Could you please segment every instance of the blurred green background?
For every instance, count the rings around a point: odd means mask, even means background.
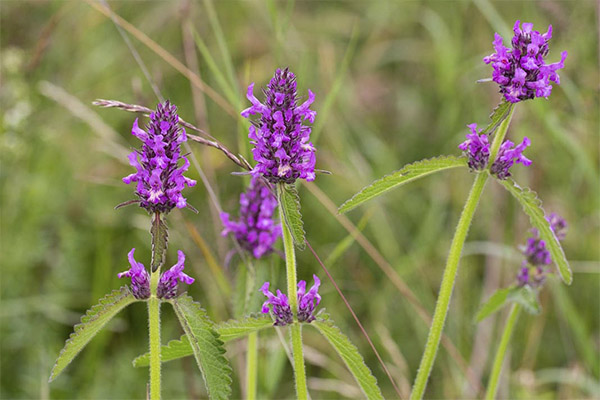
[[[408,286],[427,314],[431,315],[453,230],[473,177],[466,170],[446,171],[397,190],[341,218],[332,209],[372,180],[419,159],[442,154],[456,154],[470,122],[484,123],[500,98],[495,83],[476,84],[492,72],[480,59],[491,52],[494,31],[508,38],[515,20],[531,21],[538,30],[555,27],[548,61],[558,61],[562,50],[569,52],[564,71],[549,100],[526,101],[518,106],[509,135],[515,141],[526,135],[534,142],[525,154],[535,162],[530,168],[514,167],[516,180],[538,192],[547,211],[560,212],[568,221],[571,229],[563,245],[574,271],[573,286],[565,287],[552,277],[541,293],[542,315],[521,315],[498,395],[503,398],[599,398],[599,369],[599,126],[598,9],[595,1],[197,1],[110,1],[112,10],[142,32],[214,90],[220,102],[175,68],[173,60],[124,31],[159,91],[179,107],[181,117],[205,129],[231,149],[251,159],[243,122],[237,116],[248,103],[243,96],[250,81],[263,87],[278,66],[289,66],[297,75],[300,94],[305,97],[308,87],[315,92],[317,117],[313,134],[319,167],[333,172],[299,188],[308,238],[329,269],[366,328],[403,393],[408,395],[429,329],[413,305],[381,268],[387,268]],[[55,383],[46,383],[53,362],[80,315],[106,293],[124,284],[115,274],[128,268],[126,253],[134,246],[139,261],[149,260],[148,217],[136,207],[113,211],[115,205],[131,198],[133,189],[120,181],[132,171],[125,159],[130,147],[138,145],[129,132],[135,115],[115,109],[99,109],[90,103],[99,97],[154,107],[158,99],[116,26],[108,17],[84,1],[4,1],[0,2],[1,26],[1,276],[1,398],[144,398],[148,370],[132,368],[130,360],[147,349],[146,308],[138,303],[130,307],[97,336]],[[478,325],[472,321],[480,304],[497,288],[511,284],[521,261],[517,246],[525,241],[530,227],[524,213],[498,184],[488,183],[465,249],[445,331],[457,351],[441,347],[426,395],[430,398],[474,398],[485,386],[506,310]],[[200,213],[175,210],[169,216],[171,244],[166,264],[173,265],[177,248],[187,252],[186,271],[198,280],[188,290],[218,322],[232,317],[231,299],[218,284],[214,268],[224,273],[231,285],[238,265],[224,266],[232,242],[220,236],[221,227],[198,168],[202,170],[223,210],[235,213],[246,179],[230,175],[239,169],[217,150],[190,143],[197,163],[188,174],[200,183],[184,193]],[[313,329],[305,329],[309,389],[314,398],[362,397],[359,390],[332,348]],[[298,253],[300,280],[317,273],[322,277],[322,304],[362,352],[388,398],[397,396],[350,314],[308,250]],[[261,334],[259,397],[263,398],[293,398],[292,372],[275,334]],[[164,364],[164,398],[196,398],[205,396],[201,377],[192,358]],[[234,397],[243,396],[244,341],[226,345],[235,372]],[[164,307],[163,342],[181,334],[171,310]],[[277,286],[284,287],[282,261],[275,254],[259,267],[281,274]],[[353,241],[347,228],[362,228],[361,242]]]

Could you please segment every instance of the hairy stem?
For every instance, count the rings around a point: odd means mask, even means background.
[[[151,273],[151,283],[150,281],[151,296],[148,300],[149,326],[150,356],[150,399],[155,400],[160,399],[161,395],[161,351],[160,328],[160,301],[157,296],[157,290],[160,272],[160,268]]]
[[[521,305],[515,303],[512,307],[502,335],[501,340],[496,353],[490,378],[485,397],[486,400],[490,400],[495,398],[497,392],[499,380],[503,363],[509,343],[521,310]]]
[[[429,376],[435,360],[447,314],[449,309],[449,305],[457,274],[459,262],[464,244],[476,209],[489,175],[486,170],[478,173],[462,212],[452,241],[437,300],[432,322],[424,351],[411,395],[411,400],[422,399],[424,394]],[[505,120],[500,125],[494,137],[491,147],[489,165],[491,165],[507,132],[514,110],[514,105]]]
[[[285,222],[285,218],[283,209],[283,205],[280,198],[278,198],[279,206],[279,214],[282,225],[284,249],[285,255],[288,293],[287,293],[291,309],[294,314],[294,319],[297,319],[298,306],[297,295],[297,281],[296,262],[294,245],[292,235],[289,228]],[[307,399],[308,395],[302,345],[301,328],[296,320],[291,326],[291,332],[295,380],[297,399]]]
[[[257,396],[257,367],[258,345],[258,332],[252,332],[248,335],[247,348],[246,373],[246,400],[256,400]]]

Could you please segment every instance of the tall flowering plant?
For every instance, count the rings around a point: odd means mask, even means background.
[[[492,80],[497,83],[503,99],[491,114],[491,122],[484,129],[478,129],[475,123],[468,125],[469,130],[465,141],[458,146],[463,152],[462,156],[442,156],[416,162],[373,183],[360,191],[340,207],[339,212],[346,212],[375,197],[393,188],[442,170],[467,167],[475,174],[475,180],[462,211],[450,248],[427,341],[411,395],[411,399],[423,399],[429,376],[433,366],[448,311],[463,246],[478,204],[487,181],[491,178],[506,188],[521,204],[536,231],[536,236],[526,247],[529,263],[520,273],[520,288],[531,288],[543,279],[546,269],[538,264],[548,265],[551,258],[557,266],[559,274],[565,283],[571,284],[572,274],[551,219],[546,219],[539,199],[533,191],[519,186],[511,177],[516,164],[530,166],[533,162],[523,154],[531,144],[530,138],[524,137],[519,145],[505,138],[517,103],[540,97],[548,97],[551,93],[553,84],[559,84],[560,80],[557,71],[563,68],[567,53],[563,51],[560,62],[546,64],[546,57],[549,53],[549,42],[552,32],[551,26],[544,35],[533,29],[533,24],[516,21],[510,47],[504,46],[502,37],[497,33],[493,44],[495,52],[482,61],[493,66]],[[492,383],[487,393],[495,393]]]
[[[110,319],[129,304],[139,301],[147,302],[149,325],[149,359],[150,373],[148,398],[161,399],[161,347],[160,334],[161,330],[160,307],[164,301],[172,305],[187,336],[197,343],[194,353],[206,383],[209,394],[215,398],[226,398],[230,392],[229,386],[231,370],[227,361],[223,356],[222,343],[205,311],[186,294],[180,294],[182,285],[191,285],[195,280],[183,272],[186,255],[179,249],[177,253],[177,263],[161,273],[168,244],[168,237],[165,216],[174,208],[192,208],[182,194],[183,188],[194,186],[196,182],[183,175],[189,167],[189,161],[182,155],[181,146],[187,139],[185,130],[181,126],[176,106],[167,101],[158,105],[155,111],[150,113],[150,120],[145,129],[140,128],[136,118],[131,133],[142,142],[141,149],[134,149],[128,157],[130,165],[137,171],[122,179],[127,184],[136,183],[135,192],[137,199],[120,204],[117,208],[136,203],[150,214],[152,258],[149,269],[134,258],[135,247],[128,254],[130,268],[118,274],[118,278],[130,278],[131,284],[111,293],[102,299],[99,304],[90,309],[67,341],[51,374],[51,380],[55,379],[73,359],[77,354]],[[201,368],[210,360],[212,368]]]

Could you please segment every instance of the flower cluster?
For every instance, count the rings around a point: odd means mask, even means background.
[[[137,181],[136,194],[140,200],[140,206],[150,212],[159,212],[168,213],[173,207],[182,208],[186,207],[187,203],[181,192],[186,185],[190,187],[196,185],[195,181],[183,176],[189,165],[188,159],[180,154],[180,145],[187,140],[185,130],[179,127],[179,119],[176,107],[167,101],[158,105],[156,111],[150,114],[150,121],[145,131],[138,126],[137,118],[133,125],[132,134],[143,142],[142,149],[133,151],[129,156],[130,165],[136,168],[137,172],[122,179],[127,184]],[[178,164],[180,159],[184,159],[184,164],[178,168]]]
[[[311,128],[302,124],[307,120],[312,124],[317,113],[309,109],[315,98],[314,93],[308,89],[308,99],[300,105],[296,105],[298,100],[295,75],[287,69],[282,70],[278,68],[264,92],[266,100],[264,105],[253,94],[254,82],[248,86],[247,98],[253,105],[242,112],[242,116],[247,118],[251,115],[260,114],[261,118],[257,121],[253,121],[249,131],[249,137],[254,147],[252,151],[254,158],[257,163],[252,173],[256,175],[260,174],[273,183],[283,182],[292,183],[299,178],[311,181],[315,179],[315,147],[309,142]]]
[[[525,136],[521,144],[515,146],[515,144],[509,140],[505,140],[501,145],[496,159],[490,168],[490,172],[495,175],[500,179],[505,179],[511,176],[511,174],[509,170],[512,165],[516,163],[521,163],[525,166],[531,165],[531,161],[522,154],[525,149],[531,144],[530,140]]]
[[[157,288],[157,296],[160,298],[169,299],[177,296],[178,280],[189,285],[194,282],[194,279],[183,273],[185,257],[183,251],[178,251],[178,262],[168,270],[162,273]],[[118,274],[118,278],[127,277],[131,278],[131,287],[134,297],[141,299],[146,299],[150,297],[150,276],[144,265],[138,262],[134,258],[135,247],[128,254],[128,259],[131,265],[130,269]]]
[[[528,285],[532,287],[538,287],[543,284],[547,272],[546,267],[552,263],[551,255],[546,246],[546,242],[540,238],[537,229],[532,229],[533,237],[528,238],[526,244],[522,249],[523,253],[526,258],[517,276],[517,281],[519,286],[523,286]],[[553,213],[545,217],[558,240],[562,240],[566,237],[567,224],[565,220],[557,214]]]
[[[221,234],[226,235],[229,233],[233,233],[240,244],[244,249],[252,253],[255,258],[259,258],[270,253],[273,249],[273,245],[281,234],[281,225],[276,223],[273,217],[277,204],[277,200],[270,190],[263,182],[261,178],[257,176],[253,176],[246,192],[240,195],[240,208],[238,221],[232,221],[229,214],[224,212],[220,214],[221,219],[225,228]]]
[[[269,313],[271,307],[275,320],[274,326],[284,326],[293,323],[293,314],[289,302],[288,297],[279,290],[277,290],[275,295],[269,291],[270,282],[265,282],[260,290],[267,298],[262,307],[262,313]],[[320,279],[315,275],[313,275],[314,285],[306,292],[306,281],[302,280],[298,283],[298,290],[297,294],[298,304],[298,321],[310,323],[315,320],[314,311],[317,305],[320,303],[321,297],[318,293],[318,289],[320,285]]]
[[[518,19],[513,27],[512,49],[504,46],[502,37],[496,33],[494,43],[495,53],[483,59],[486,64],[492,64],[493,70],[493,80],[500,85],[500,92],[504,94],[505,99],[511,103],[515,103],[536,97],[548,97],[552,90],[551,81],[560,84],[559,76],[556,71],[564,67],[564,62],[567,56],[567,51],[562,52],[560,61],[552,64],[546,64],[544,59],[548,53],[548,43],[552,36],[552,25],[545,34],[533,30],[533,23],[523,23],[521,28],[521,24]]]
[[[489,161],[490,153],[490,146],[487,134],[481,134],[481,130],[477,130],[477,125],[474,123],[468,126],[471,132],[466,135],[466,140],[458,146],[468,158],[468,164],[471,170],[475,171],[482,170],[486,167]],[[530,165],[531,161],[522,154],[526,147],[530,146],[530,140],[525,136],[523,142],[516,146],[511,140],[505,140],[500,147],[496,159],[490,167],[490,172],[495,175],[500,179],[505,179],[511,176],[510,167],[516,163],[521,163],[526,166]]]

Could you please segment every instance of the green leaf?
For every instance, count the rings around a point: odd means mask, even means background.
[[[406,165],[401,169],[374,182],[370,185],[364,188],[350,199],[340,206],[338,210],[339,213],[345,213],[367,201],[372,199],[393,188],[407,183],[439,171],[459,167],[467,167],[467,159],[464,157],[448,156],[441,156],[416,162]]]
[[[164,263],[164,256],[167,248],[168,234],[168,229],[164,221],[158,212],[154,214],[150,231],[152,238],[152,257],[151,262],[152,272],[154,272]]]
[[[541,307],[537,298],[537,291],[529,286],[524,286],[522,287],[517,287],[512,291],[511,291],[509,299],[512,301],[522,305],[527,312],[534,315],[538,315],[541,311]]]
[[[189,296],[184,294],[170,301],[183,328],[205,382],[209,398],[214,399],[228,399],[231,395],[232,371],[228,361],[224,356],[225,351],[223,344],[214,328],[214,324],[209,318],[205,310]]]
[[[351,342],[348,337],[341,332],[338,327],[334,325],[332,321],[328,319],[319,319],[312,322],[311,325],[318,329],[321,334],[326,338],[343,360],[356,380],[367,399],[383,399],[383,396],[377,384],[377,380],[372,374],[370,370],[366,365],[363,358],[356,347]]]
[[[531,225],[538,230],[541,239],[544,240],[550,252],[552,259],[557,266],[560,276],[565,283],[570,285],[572,281],[572,273],[564,252],[558,240],[550,227],[550,223],[546,220],[544,211],[540,200],[535,192],[527,188],[524,189],[520,187],[511,179],[507,179],[499,181],[521,204],[522,208],[529,217]]]
[[[485,134],[490,134],[495,131],[495,130],[504,120],[510,113],[513,103],[504,100],[500,103],[499,103],[490,115],[490,119],[493,121],[480,133]]]
[[[480,308],[478,312],[476,317],[476,321],[479,322],[486,318],[500,309],[504,306],[513,288],[505,288],[496,291]]]
[[[231,320],[215,326],[215,330],[220,334],[220,339],[224,342],[226,342],[243,337],[253,332],[274,326],[273,321],[268,315],[262,315],[256,316],[252,315],[241,320]],[[183,335],[179,340],[172,340],[167,345],[163,345],[161,349],[161,361],[165,362],[192,355],[193,351],[189,341],[187,335]],[[147,367],[149,364],[149,353],[146,353],[133,360],[134,367]]]
[[[115,290],[100,300],[98,304],[89,309],[81,319],[81,323],[74,326],[74,331],[67,340],[52,370],[49,381],[53,381],[69,364],[77,355],[102,328],[117,314],[128,305],[139,300],[135,298],[127,286],[123,286],[119,290]]]
[[[292,234],[295,245],[302,250],[305,246],[305,233],[304,231],[299,198],[296,188],[293,184],[278,184],[277,189],[279,200],[279,204],[281,204],[285,221],[283,221],[287,226]]]

